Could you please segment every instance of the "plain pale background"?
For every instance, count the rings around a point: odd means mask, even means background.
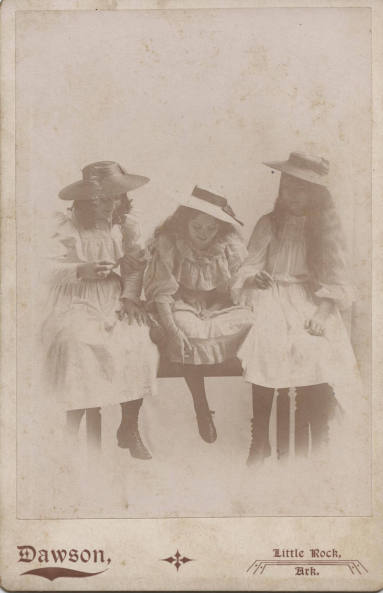
[[[251,475],[244,465],[250,440],[250,388],[239,379],[208,380],[208,398],[216,416],[219,439],[215,445],[205,445],[197,435],[190,396],[181,380],[161,381],[158,397],[145,405],[142,420],[144,436],[155,458],[148,464],[132,461],[126,451],[117,450],[114,435],[119,419],[118,407],[104,410],[104,461],[95,474],[84,479],[85,459],[76,451],[78,474],[67,460],[55,476],[59,452],[50,450],[48,460],[37,451],[42,441],[57,430],[41,417],[32,425],[41,396],[37,382],[29,380],[39,369],[27,334],[39,325],[38,305],[42,303],[43,290],[38,281],[40,238],[50,231],[52,211],[63,207],[56,195],[63,186],[81,178],[81,166],[96,160],[117,160],[130,172],[148,175],[152,182],[132,195],[141,213],[144,238],[175,208],[177,198],[189,193],[196,184],[227,196],[238,217],[245,221],[244,235],[247,240],[259,216],[271,209],[278,190],[279,176],[263,165],[261,161],[283,159],[294,149],[326,156],[331,164],[331,189],[343,219],[354,261],[354,278],[360,295],[352,316],[352,338],[368,392],[370,362],[370,101],[370,14],[368,9],[293,9],[137,11],[27,12],[17,15],[16,85],[17,157],[16,181],[20,259],[19,264],[19,512],[22,517],[293,515],[361,515],[370,511],[369,458],[365,440],[363,452],[350,471],[346,451],[339,452],[335,466],[317,468],[309,465],[293,470],[267,464],[259,475]]]

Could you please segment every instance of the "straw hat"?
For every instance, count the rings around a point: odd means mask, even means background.
[[[327,183],[327,177],[329,170],[329,161],[321,157],[298,152],[292,152],[287,161],[280,161],[264,162],[265,165],[271,168],[312,183],[325,186]]]
[[[109,161],[100,161],[85,166],[82,170],[83,179],[67,186],[59,192],[60,199],[67,200],[92,200],[107,197],[117,197],[122,194],[135,189],[143,185],[149,181],[149,178],[137,175],[127,173],[117,162]]]
[[[243,225],[243,223],[235,217],[235,213],[229,205],[226,198],[199,187],[195,186],[190,196],[184,200],[179,201],[180,205],[197,210],[230,224],[237,225]]]

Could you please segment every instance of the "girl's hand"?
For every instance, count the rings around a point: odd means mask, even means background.
[[[96,280],[105,279],[110,273],[115,266],[115,263],[113,262],[102,260],[104,261],[81,264],[77,268],[77,277],[81,279],[90,280]]]
[[[304,326],[307,331],[312,335],[317,336],[323,336],[325,333],[325,329],[327,317],[317,312],[311,319],[306,320]]]
[[[317,336],[323,336],[325,333],[327,320],[329,316],[333,309],[333,302],[329,299],[323,299],[319,305],[315,313],[311,319],[306,319],[304,326],[307,331],[312,335]]]
[[[245,281],[244,286],[247,287],[255,287],[263,290],[268,288],[272,286],[273,282],[273,278],[269,273],[265,271],[261,271],[254,276]]]
[[[184,332],[178,328],[170,330],[167,335],[169,343],[168,349],[174,354],[176,358],[180,358],[184,363],[184,359],[191,354],[192,350],[191,344]]]
[[[149,325],[149,319],[147,314],[142,304],[127,298],[121,299],[122,304],[122,308],[118,315],[121,321],[124,317],[128,317],[128,322],[131,326],[135,321],[139,326],[145,325]]]

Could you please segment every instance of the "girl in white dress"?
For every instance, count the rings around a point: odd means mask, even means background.
[[[151,394],[156,380],[157,352],[150,339],[140,298],[143,276],[146,260],[140,241],[138,222],[131,212],[131,204],[126,192],[138,188],[149,180],[144,177],[127,174],[116,162],[104,161],[87,165],[83,170],[83,179],[61,190],[59,198],[74,201],[68,215],[58,214],[56,227],[49,253],[50,268],[50,293],[46,319],[43,325],[43,339],[46,351],[45,368],[48,385],[67,414],[68,429],[76,434],[86,409],[88,436],[99,441],[101,425],[100,409],[104,406],[121,403],[122,419],[117,435],[119,446],[130,450],[132,456],[143,459],[151,457],[141,439],[138,427],[138,417],[143,397]]]
[[[308,455],[310,435],[312,452],[328,440],[329,421],[338,407],[334,392],[339,400],[338,386],[355,373],[356,364],[350,341],[339,310],[350,306],[354,295],[350,282],[345,243],[340,224],[331,195],[325,186],[329,163],[324,159],[293,152],[287,162],[264,163],[282,172],[279,194],[272,212],[261,217],[254,229],[248,247],[249,255],[237,275],[233,290],[235,301],[251,306],[255,314],[255,323],[237,354],[243,365],[245,379],[253,384],[253,430],[248,464],[260,461],[270,455],[269,426],[274,390],[278,390],[277,409],[277,451],[280,458],[289,452],[289,388],[296,388],[295,437],[295,454]]]

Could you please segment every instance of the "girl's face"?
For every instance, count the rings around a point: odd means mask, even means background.
[[[295,216],[303,216],[307,213],[310,191],[310,184],[307,182],[298,178],[282,173],[280,188],[280,194],[281,200],[288,211]]]
[[[213,217],[203,213],[200,213],[189,221],[187,225],[188,234],[192,242],[197,248],[202,249],[207,248],[216,236],[219,230],[219,221]]]
[[[121,201],[120,199],[104,198],[98,198],[100,199],[93,200],[89,202],[90,214],[97,220],[105,220],[109,221],[111,219],[114,209],[120,205]]]

